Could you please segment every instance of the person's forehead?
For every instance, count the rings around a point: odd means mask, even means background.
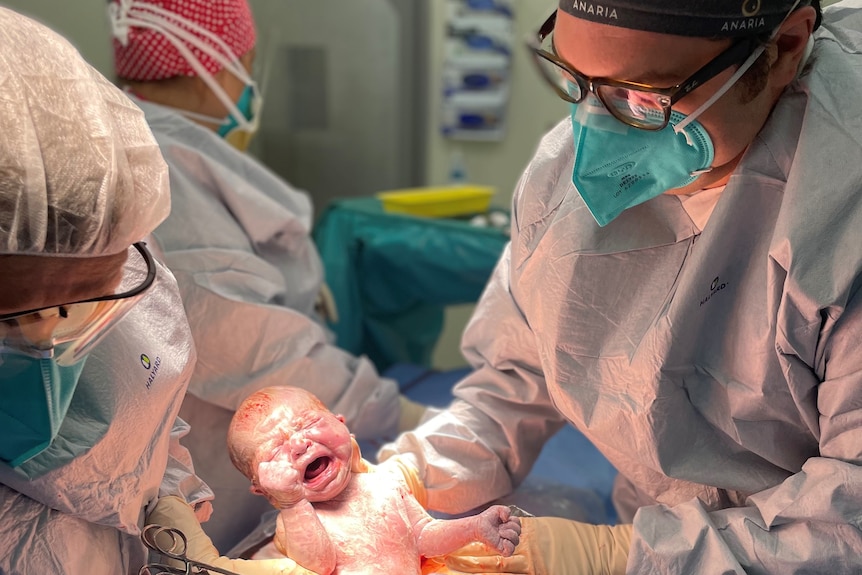
[[[553,38],[554,48],[560,57],[580,72],[591,77],[602,77],[660,85],[665,84],[669,85],[682,81],[729,45],[731,41],[681,36],[637,30],[604,24],[575,17],[559,10]]]
[[[127,256],[126,251],[115,255],[90,258],[77,258],[21,255],[0,255],[0,268],[4,269],[0,282],[0,315],[50,306],[66,304],[111,294],[120,281]]]
[[[273,406],[271,411],[263,417],[258,424],[258,430],[263,433],[274,432],[281,434],[292,434],[305,425],[310,421],[318,419],[327,412],[307,401],[296,400],[295,396],[292,400],[286,398]]]

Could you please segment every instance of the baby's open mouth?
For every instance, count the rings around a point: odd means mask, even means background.
[[[304,478],[307,481],[312,481],[323,473],[328,467],[330,463],[330,457],[319,457],[311,462],[307,467],[305,471]]]

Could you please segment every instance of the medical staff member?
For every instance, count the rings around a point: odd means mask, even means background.
[[[315,309],[323,286],[322,263],[310,237],[312,207],[309,196],[292,188],[244,151],[260,120],[261,95],[250,73],[255,53],[256,30],[247,0],[120,0],[109,3],[116,75],[143,111],[170,167],[172,213],[155,231],[169,267],[177,277],[200,358],[188,389],[190,394],[180,415],[193,427],[186,441],[200,474],[214,490],[218,502],[207,530],[220,547],[234,544],[257,525],[260,514],[270,508],[265,500],[249,493],[246,480],[231,466],[226,449],[226,431],[233,411],[247,395],[265,386],[290,384],[311,390],[332,410],[343,415],[358,438],[394,437],[398,431],[414,428],[426,409],[400,396],[395,382],[380,376],[367,358],[352,356],[331,343]]]
[[[0,7],[0,231],[0,574],[137,573],[148,557],[140,536],[147,509],[159,519],[183,527],[190,541],[189,553],[241,574],[308,573],[289,560],[246,562],[221,559],[198,525],[209,513],[212,493],[195,474],[189,455],[177,442],[189,429],[177,416],[194,366],[195,352],[176,283],[169,271],[153,257],[151,247],[142,241],[170,210],[167,168],[140,110],[82,59],[69,43],[42,25]]]
[[[620,470],[614,501],[626,524],[613,527],[585,525],[558,519],[525,520],[521,544],[513,559],[474,556],[451,564],[464,571],[555,574],[862,573],[862,352],[862,36],[862,1],[848,0],[825,9],[792,0],[640,0],[562,1],[531,47],[553,89],[571,105],[571,115],[545,137],[519,183],[513,201],[512,238],[464,335],[463,348],[476,371],[458,385],[453,406],[382,452],[414,464],[432,509],[458,513],[509,492],[526,476],[547,439],[569,420]]]

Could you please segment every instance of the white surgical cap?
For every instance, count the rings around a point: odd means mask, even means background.
[[[83,60],[73,45],[48,28],[7,9],[0,8],[0,254],[56,255],[84,257],[117,254],[147,236],[167,215],[170,208],[168,170],[141,111],[120,91]]]

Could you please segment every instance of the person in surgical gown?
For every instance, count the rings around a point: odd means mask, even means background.
[[[11,575],[138,573],[148,557],[140,536],[147,512],[165,508],[161,501],[171,502],[175,511],[161,515],[170,525],[180,521],[190,542],[189,553],[199,555],[202,548],[214,564],[243,574],[308,573],[287,559],[268,562],[232,561],[219,557],[198,524],[210,513],[211,490],[195,475],[189,453],[177,442],[189,429],[177,416],[194,366],[195,352],[176,282],[170,272],[153,257],[153,245],[141,242],[169,212],[168,169],[141,112],[122,92],[88,65],[68,42],[42,25],[0,7],[0,209],[0,574]]]
[[[547,439],[569,420],[619,469],[614,501],[623,521],[617,526],[592,526],[557,519],[525,518],[521,544],[511,560],[474,554],[449,563],[465,572],[577,574],[808,573],[862,573],[862,352],[862,25],[862,1],[847,0],[824,8],[791,0],[689,2],[681,0],[563,2],[529,44],[551,87],[572,105],[571,115],[546,135],[514,192],[512,237],[465,333],[462,347],[476,370],[456,387],[453,406],[384,448],[379,457],[412,465],[431,509],[459,513],[507,493],[526,476]]]
[[[179,284],[198,351],[199,359],[181,415],[193,428],[184,443],[192,453],[198,471],[216,494],[215,512],[206,529],[220,547],[234,544],[255,526],[269,504],[248,492],[247,481],[231,466],[226,449],[226,431],[233,411],[245,397],[264,386],[289,384],[311,390],[332,410],[345,416],[348,426],[361,439],[388,437],[415,426],[426,409],[400,396],[395,381],[381,377],[368,359],[351,355],[333,345],[321,319],[322,263],[311,238],[312,206],[308,195],[289,186],[244,151],[260,120],[261,97],[250,72],[255,54],[256,29],[246,0],[115,0],[109,3],[116,73],[119,81],[142,109],[170,167],[172,212],[154,233]]]

